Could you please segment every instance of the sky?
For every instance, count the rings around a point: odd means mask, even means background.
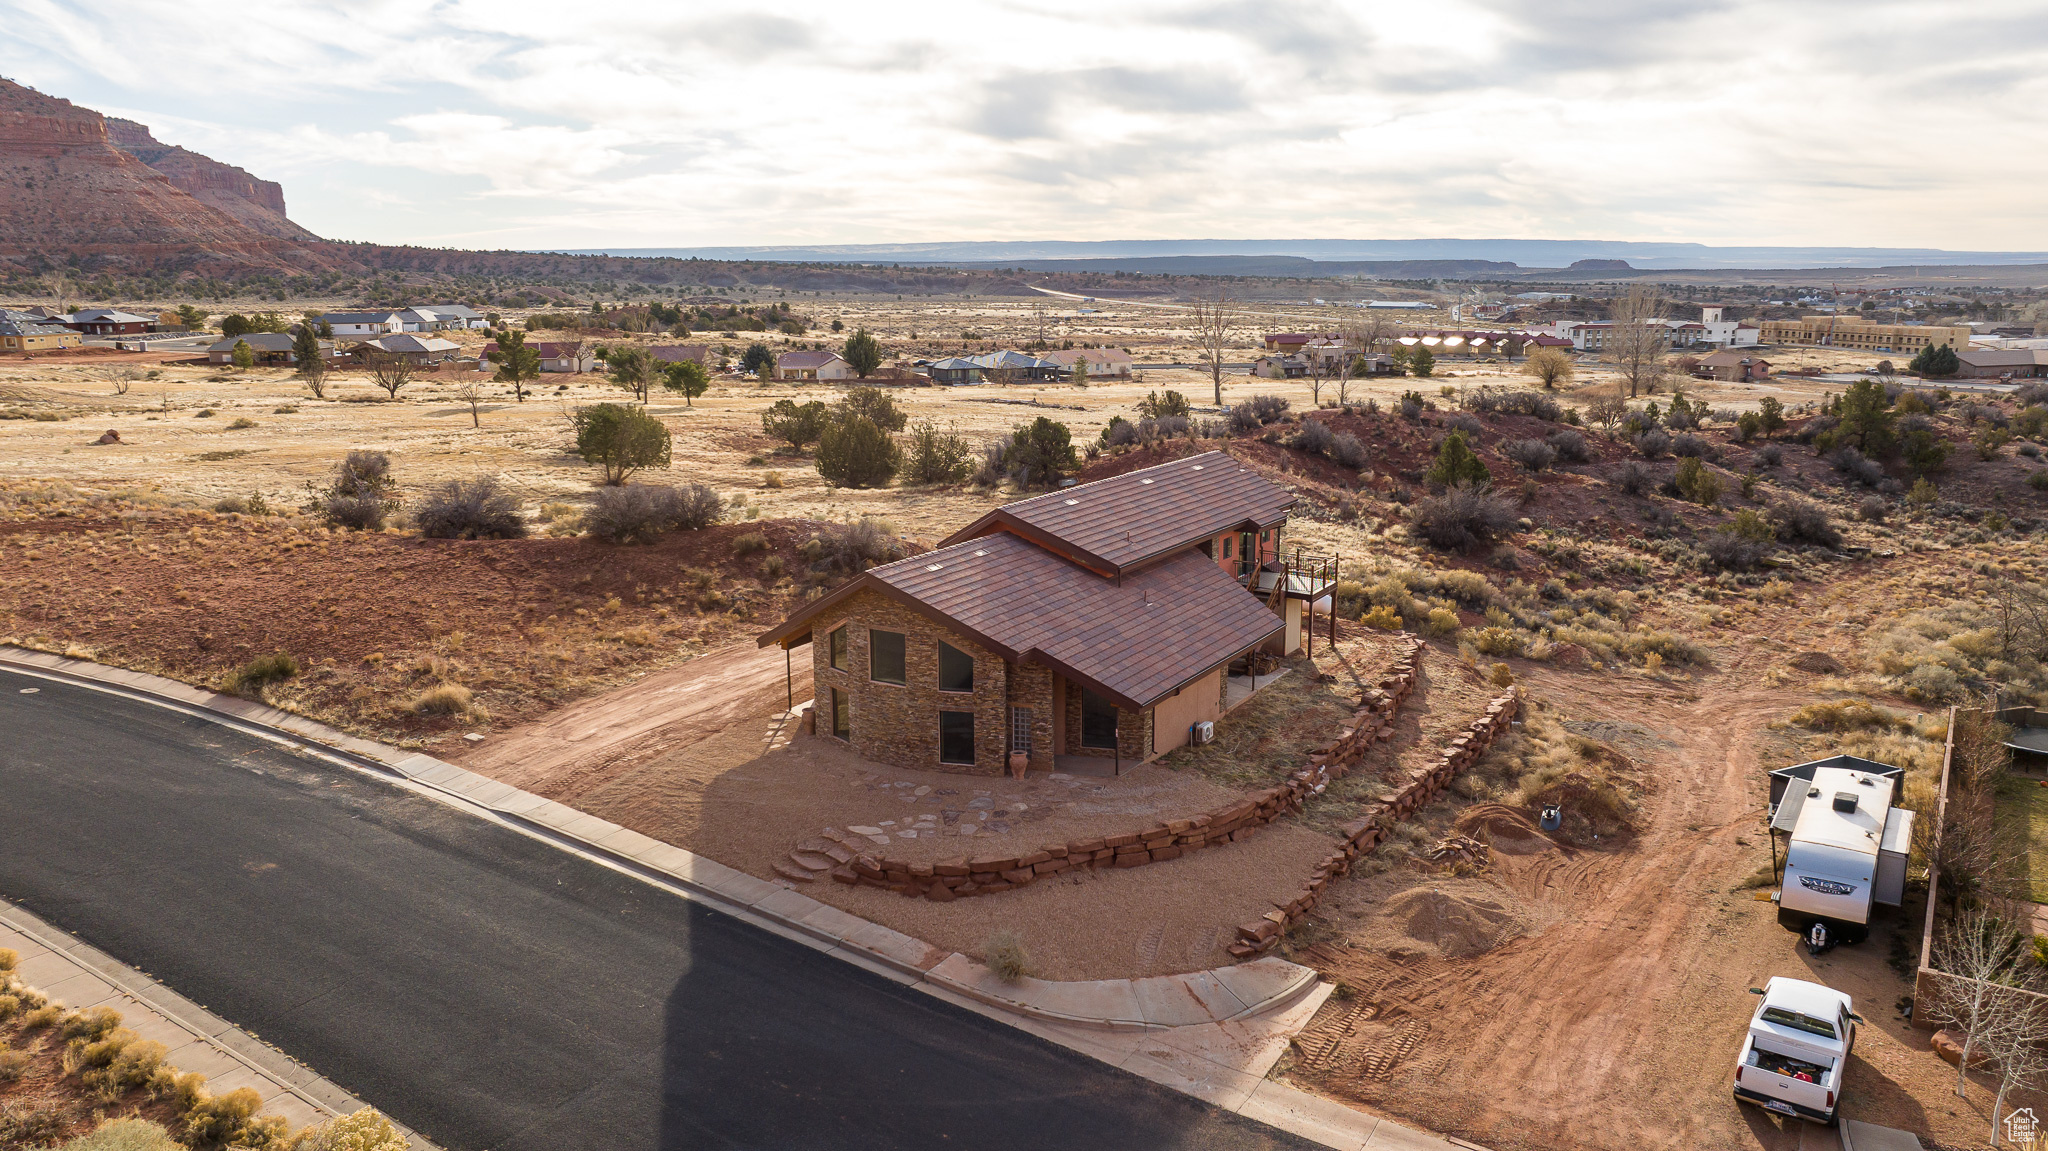
[[[1094,0],[981,3],[578,4],[513,0],[342,4],[1,0],[0,76],[151,127],[156,136],[282,182],[292,218],[328,238],[475,248],[560,248],[1060,239],[1509,237],[2044,250],[2048,239],[2048,3],[1729,0],[1436,0],[1390,3],[1248,0],[1171,4]]]

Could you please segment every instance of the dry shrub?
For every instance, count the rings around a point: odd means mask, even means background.
[[[769,545],[765,536],[759,533],[746,533],[734,538],[731,543],[731,550],[735,557],[743,557],[766,550]]]
[[[425,716],[466,715],[478,714],[481,710],[474,702],[472,693],[467,687],[454,683],[439,683],[427,689],[415,697],[409,706],[414,713]]]
[[[1473,770],[1477,775],[1504,793],[1503,802],[1524,809],[1533,818],[1552,802],[1563,808],[1564,824],[1551,838],[1581,846],[1624,838],[1633,833],[1637,810],[1633,784],[1621,771],[1627,762],[1600,743],[1567,732],[1550,713],[1547,705],[1533,704],[1524,711],[1524,728],[1501,739]]]
[[[1793,714],[1789,722],[1795,725],[1821,731],[1836,732],[1905,729],[1911,725],[1903,716],[1860,700],[1838,700],[1808,705]]]
[[[244,1134],[251,1126],[262,1103],[261,1097],[254,1089],[245,1087],[220,1096],[207,1096],[197,1101],[184,1114],[185,1138],[187,1142],[202,1145],[224,1145]]]
[[[519,500],[492,476],[480,476],[470,480],[457,480],[438,485],[423,499],[414,515],[422,534],[429,538],[484,539],[518,539],[527,536],[527,527],[520,513]]]
[[[404,1136],[383,1116],[373,1108],[365,1107],[347,1116],[339,1117],[301,1132],[293,1146],[293,1151],[406,1151],[409,1145]]]
[[[295,659],[287,653],[278,652],[252,660],[238,669],[229,672],[221,681],[221,690],[226,693],[260,700],[265,687],[295,676],[301,670]]]
[[[804,557],[814,565],[847,573],[859,573],[871,566],[900,558],[906,553],[904,543],[887,521],[863,517],[857,522],[828,530],[808,539],[801,549]]]
[[[724,510],[723,500],[710,488],[701,484],[675,486],[632,484],[598,489],[583,519],[584,526],[596,537],[617,544],[652,542],[669,530],[698,530],[716,521]]]
[[[1515,504],[1492,493],[1490,489],[1455,483],[1441,494],[1418,500],[1410,510],[1411,523],[1431,545],[1443,550],[1465,550],[1503,534],[1513,527],[1516,519]]]
[[[997,932],[990,937],[986,946],[986,964],[990,971],[1006,982],[1016,983],[1029,973],[1030,959],[1021,939],[1014,931],[1004,930]]]

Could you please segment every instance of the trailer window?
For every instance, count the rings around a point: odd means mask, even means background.
[[[1766,1007],[1761,1015],[1763,1020],[1830,1038],[1838,1038],[1834,1023],[1780,1008]]]

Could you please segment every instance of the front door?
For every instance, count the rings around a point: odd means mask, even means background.
[[[1091,691],[1082,689],[1082,747],[1088,749],[1113,750],[1117,749],[1117,709],[1115,704]]]

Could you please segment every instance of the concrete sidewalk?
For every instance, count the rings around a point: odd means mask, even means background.
[[[26,983],[73,1010],[104,1006],[119,1012],[125,1025],[144,1039],[162,1042],[169,1051],[165,1062],[181,1071],[195,1071],[207,1076],[207,1089],[217,1095],[249,1086],[263,1098],[262,1114],[280,1116],[297,1128],[356,1112],[367,1104],[296,1061],[152,979],[5,900],[0,900],[0,946],[19,952],[18,975]],[[418,1151],[438,1151],[435,1145],[394,1122]]]
[[[159,677],[18,648],[0,648],[0,667],[126,694],[219,722],[368,771],[684,896],[699,900],[775,934],[804,943],[883,976],[1222,1108],[1333,1147],[1451,1150],[1455,1145],[1264,1078],[1332,989],[1312,969],[1271,958],[1214,970],[1138,980],[1006,983],[963,953],[949,953],[801,894],[596,817],[428,756],[360,739],[280,709]]]

